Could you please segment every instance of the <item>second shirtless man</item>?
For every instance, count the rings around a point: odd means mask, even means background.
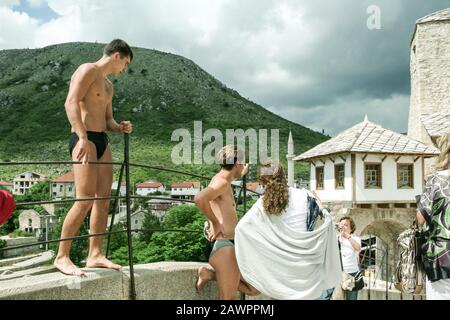
[[[220,150],[217,156],[222,169],[212,179],[209,186],[196,195],[194,200],[197,206],[209,221],[209,234],[208,238],[212,246],[212,250],[208,258],[210,265],[214,268],[213,272],[204,267],[200,267],[198,271],[198,279],[196,285],[197,292],[204,288],[207,282],[216,279],[219,291],[219,298],[223,300],[233,300],[238,290],[251,295],[257,294],[246,283],[242,281],[235,254],[234,245],[234,233],[238,220],[236,212],[236,205],[234,199],[231,185],[232,181],[245,175],[248,170],[248,165],[243,158],[243,154],[237,146],[227,145]]]
[[[76,193],[76,198],[110,197],[113,173],[112,165],[108,164],[96,165],[89,162],[112,162],[112,156],[108,141],[107,131],[123,133],[131,133],[132,129],[131,122],[123,121],[119,124],[113,119],[112,110],[113,84],[106,77],[110,75],[117,76],[126,71],[133,57],[132,50],[125,41],[117,39],[106,45],[102,58],[94,63],[86,63],[78,67],[71,79],[69,91],[65,105],[67,116],[72,128],[69,146],[70,153],[73,161],[81,161],[82,164],[73,165]],[[106,230],[109,205],[109,200],[96,200],[75,202],[65,218],[61,233],[62,239],[76,235],[88,212],[92,208],[89,230],[91,234],[102,233]],[[120,266],[109,261],[102,253],[102,244],[103,236],[90,237],[89,252],[85,267],[92,268],[103,268],[120,269]],[[85,273],[74,265],[69,256],[72,241],[62,241],[59,245],[58,253],[53,265],[64,274],[81,276]]]

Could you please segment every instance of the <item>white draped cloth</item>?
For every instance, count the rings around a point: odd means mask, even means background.
[[[292,300],[307,300],[319,298],[324,290],[338,286],[341,279],[341,269],[337,239],[337,235],[331,215],[324,209],[325,221],[321,226],[313,231],[298,231],[286,224],[279,216],[265,214],[261,197],[237,224],[235,235],[235,246],[236,256],[240,271],[245,281],[246,281],[265,295],[275,299]],[[307,201],[305,197],[290,197],[287,211],[300,206],[292,205],[291,201]]]

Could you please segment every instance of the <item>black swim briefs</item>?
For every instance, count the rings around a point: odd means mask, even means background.
[[[95,144],[97,155],[97,160],[101,158],[103,155],[107,147],[109,142],[109,138],[107,134],[105,132],[101,132],[87,131],[87,136],[89,141],[90,141]],[[78,135],[74,132],[72,132],[70,137],[69,146],[69,150],[71,157],[74,148],[76,145],[79,139]]]

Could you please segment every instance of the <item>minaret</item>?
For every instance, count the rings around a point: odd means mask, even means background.
[[[287,156],[288,164],[288,184],[290,187],[294,187],[294,160],[293,160],[295,156],[294,153],[294,147],[292,135],[291,130],[289,134],[288,147],[288,152]]]

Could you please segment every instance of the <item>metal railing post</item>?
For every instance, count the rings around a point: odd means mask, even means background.
[[[244,214],[245,216],[247,204],[247,192],[246,187],[247,175],[244,175],[242,178],[242,187],[240,192],[243,192],[243,198]],[[241,298],[241,300],[246,300],[246,296],[245,293],[242,293]]]
[[[109,228],[109,232],[111,232],[113,228],[115,216],[115,214],[117,210],[117,206],[121,199],[117,198],[116,198],[114,203],[113,206],[111,219]],[[122,164],[120,172],[118,181],[118,185],[116,193],[116,197],[119,197],[120,195],[122,179],[125,166],[126,165]],[[108,237],[106,251],[106,257],[109,258],[110,245],[111,239],[112,234],[109,234]]]
[[[386,247],[386,279],[386,299],[387,301],[389,297],[388,294],[388,282],[390,278],[389,275],[389,249],[387,244]]]
[[[129,158],[129,134],[124,134],[124,161],[125,169],[126,191],[126,200],[127,222],[128,251],[129,266],[130,276],[130,287],[129,292],[130,300],[136,300],[136,294],[134,274],[133,255],[132,241],[131,224],[131,209],[130,186]]]
[[[372,275],[371,268],[371,262],[372,244],[372,236],[373,235],[369,234],[369,270],[368,293],[368,300],[371,300],[371,273]]]
[[[247,189],[246,187],[247,175],[244,175],[243,178],[242,182],[243,184],[242,189],[243,187],[243,198],[244,210],[244,214],[245,214],[247,210],[246,211],[247,205]]]

